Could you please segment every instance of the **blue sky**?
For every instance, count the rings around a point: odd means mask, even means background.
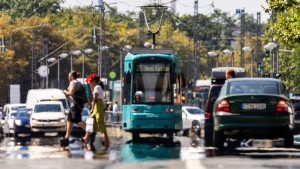
[[[213,11],[214,8],[220,9],[225,12],[228,12],[233,15],[236,11],[236,9],[245,9],[245,12],[252,14],[255,16],[257,12],[261,12],[262,20],[264,22],[269,18],[269,14],[264,13],[262,6],[267,7],[265,0],[198,0],[199,6],[198,10],[200,14],[201,13],[208,14]],[[172,0],[102,0],[106,3],[112,6],[118,6],[118,11],[123,12],[130,11],[134,11],[136,12],[140,10],[140,6],[142,6],[150,2],[155,2],[166,3],[169,7]],[[194,11],[194,0],[176,0],[176,13],[183,14],[189,14],[193,15]],[[91,4],[96,5],[98,4],[98,0],[65,0],[64,7],[91,5]]]

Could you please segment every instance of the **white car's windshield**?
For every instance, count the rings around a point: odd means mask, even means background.
[[[36,113],[45,112],[61,112],[62,110],[61,111],[61,106],[58,104],[40,104],[35,106],[35,111]]]
[[[191,114],[204,114],[204,111],[201,109],[189,108],[191,109],[187,109],[187,111]]]

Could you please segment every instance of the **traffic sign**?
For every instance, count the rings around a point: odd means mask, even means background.
[[[113,71],[112,70],[109,74],[109,77],[112,79],[116,78],[116,73]]]

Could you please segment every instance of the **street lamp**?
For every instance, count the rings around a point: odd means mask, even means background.
[[[222,51],[224,54],[228,54],[231,55],[231,66],[234,67],[234,52],[228,49],[226,49]]]
[[[76,51],[71,51],[70,54],[70,61],[71,67],[70,65],[71,71],[73,71],[73,55],[76,56],[80,56],[81,55],[81,51],[79,50],[74,50]]]
[[[84,79],[85,75],[84,76],[85,70],[85,54],[89,54],[93,53],[93,49],[89,48],[82,51],[83,56],[82,69],[82,79],[83,79],[82,83],[84,83]]]
[[[47,72],[46,81],[46,88],[48,88],[48,85],[49,81],[48,83],[49,69],[48,62],[51,62],[52,63],[56,61],[56,58],[48,58],[46,61]]]
[[[60,88],[60,59],[63,59],[67,57],[69,55],[67,53],[63,53],[59,55],[58,56],[58,73],[57,78],[58,84],[58,88]]]
[[[251,77],[253,77],[253,49],[251,47],[247,46],[246,46],[242,48],[242,50],[247,52],[251,52]]]
[[[217,57],[216,67],[218,67],[218,54],[215,52],[211,52],[213,51],[209,52],[208,51],[208,56],[213,57]]]

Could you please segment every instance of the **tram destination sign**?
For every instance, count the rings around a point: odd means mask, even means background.
[[[136,67],[135,71],[138,72],[170,72],[170,64],[160,63],[139,63]]]

